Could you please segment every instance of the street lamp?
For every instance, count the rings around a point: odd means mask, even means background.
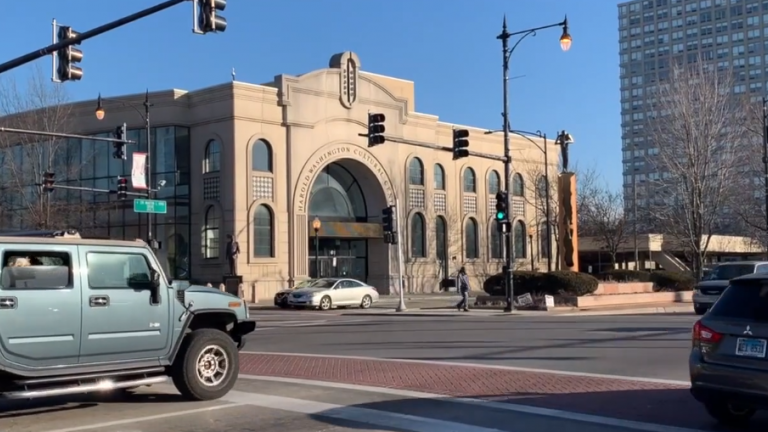
[[[533,226],[529,226],[528,230],[528,234],[530,245],[530,253],[531,267],[531,271],[535,272],[534,246],[533,238],[535,233],[535,229]]]
[[[560,38],[561,49],[566,50],[570,48],[572,39],[568,31],[568,22],[567,17],[561,22],[549,25],[511,33],[507,29],[506,17],[504,17],[502,31],[496,38],[502,41],[503,66],[503,120],[502,129],[504,133],[504,166],[505,188],[509,193],[511,182],[511,156],[509,136],[510,123],[509,118],[509,99],[508,95],[509,65],[510,58],[515,49],[527,36],[536,35],[536,31],[557,27],[563,27],[563,32]],[[511,253],[505,257],[506,271],[505,280],[506,302],[505,312],[511,312],[514,308],[512,299],[514,294],[513,279],[513,267]],[[513,46],[509,48],[509,39],[514,36],[521,36]],[[507,243],[510,251],[512,249],[512,236],[507,232]],[[507,193],[509,203],[506,207],[511,208],[511,194]]]
[[[141,116],[145,123],[145,130],[147,146],[146,161],[146,179],[148,188],[147,191],[147,198],[152,200],[152,189],[150,185],[152,185],[152,154],[150,109],[153,105],[149,100],[149,94],[147,89],[143,103],[144,109],[143,113],[135,105],[125,101],[113,99],[102,98],[100,93],[97,100],[97,106],[94,113],[97,120],[103,120],[106,116],[106,112],[103,105],[103,101],[112,101],[129,107],[133,109]],[[153,238],[153,222],[151,213],[147,213],[147,235],[149,244],[152,249],[157,249],[157,243]]]
[[[312,227],[314,231],[315,239],[315,273],[316,278],[320,278],[319,271],[319,231],[322,224],[319,218],[315,217],[312,223]]]

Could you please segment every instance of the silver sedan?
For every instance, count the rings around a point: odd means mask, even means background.
[[[290,306],[316,308],[323,310],[328,310],[334,307],[345,306],[357,306],[364,309],[370,308],[379,298],[378,291],[373,287],[357,280],[344,278],[324,278],[315,280],[308,286],[294,290],[287,298],[287,302]]]

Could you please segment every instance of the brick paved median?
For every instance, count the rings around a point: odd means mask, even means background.
[[[431,393],[454,397],[477,398],[623,419],[691,428],[703,428],[711,426],[712,422],[697,402],[689,395],[688,386],[617,379],[585,377],[550,373],[537,373],[482,367],[405,362],[274,354],[241,354],[241,374],[307,379]]]

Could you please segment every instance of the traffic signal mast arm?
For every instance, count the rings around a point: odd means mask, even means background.
[[[138,20],[154,14],[189,0],[169,0],[162,3],[98,27],[94,29],[81,33],[70,39],[61,40],[46,47],[34,51],[4,63],[0,65],[0,74],[62,50],[74,45],[77,45],[84,41]]]

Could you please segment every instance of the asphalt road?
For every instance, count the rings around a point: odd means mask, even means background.
[[[212,432],[219,431],[248,432],[350,432],[354,431],[385,432],[541,432],[564,429],[570,432],[629,432],[637,429],[624,428],[622,423],[606,419],[609,425],[582,421],[569,416],[562,417],[546,416],[488,406],[464,406],[455,402],[414,397],[390,391],[375,392],[300,383],[243,378],[229,395],[217,402],[193,403],[181,401],[170,386],[160,385],[123,396],[87,396],[42,402],[0,403],[0,429],[4,432],[78,432],[83,431],[106,432]],[[665,428],[654,432],[666,432]]]
[[[686,381],[688,377],[687,364],[692,326],[696,319],[695,315],[580,316],[576,317],[492,316],[416,317],[345,315],[340,312],[290,311],[258,311],[251,315],[259,321],[259,330],[248,338],[247,351],[318,354],[446,361],[502,365],[553,370]]]

